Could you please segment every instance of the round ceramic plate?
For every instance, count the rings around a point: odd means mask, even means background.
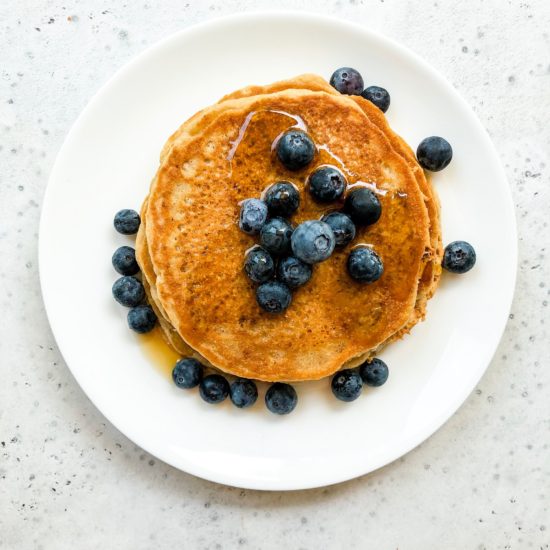
[[[297,489],[327,485],[368,473],[402,456],[437,430],[460,406],[487,368],[504,329],[513,293],[516,267],[516,234],[512,202],[505,176],[490,140],[469,107],[437,72],[410,52],[388,39],[355,24],[302,13],[258,13],[221,19],[187,29],[150,48],[116,74],[94,97],[72,128],[58,156],[45,196],[40,231],[40,273],[46,308],[58,345],[75,378],[100,411],[124,434],[153,455],[182,470],[221,483],[256,489]],[[179,391],[146,351],[140,337],[126,328],[126,311],[111,298],[111,285],[117,276],[111,266],[111,256],[116,247],[133,242],[113,231],[113,214],[121,208],[139,209],[158,164],[159,152],[167,137],[194,112],[217,101],[221,96],[245,85],[268,83],[310,71],[329,78],[335,67],[354,66],[364,74],[366,83],[388,88],[393,101],[387,115],[392,126],[414,149],[421,139],[432,134],[445,136],[455,149],[452,165],[432,178],[441,200],[444,242],[463,238],[475,245],[479,263],[463,277],[444,274],[440,289],[429,304],[427,320],[381,355],[390,367],[390,379],[382,388],[365,390],[359,400],[349,404],[338,402],[331,394],[328,380],[296,384],[300,402],[292,414],[280,418],[267,412],[263,403],[264,385],[260,387],[260,399],[253,409],[238,410],[228,401],[214,407],[203,402],[196,391]]]

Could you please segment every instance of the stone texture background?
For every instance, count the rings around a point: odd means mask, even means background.
[[[276,6],[322,12],[364,23],[395,38],[428,60],[460,90],[488,129],[504,162],[515,201],[520,237],[519,277],[513,310],[501,346],[481,383],[456,415],[421,447],[377,473],[335,487],[294,493],[264,493],[219,486],[176,471],[141,451],[110,426],[83,394],[61,359],[48,325],[40,295],[37,266],[37,234],[41,200],[56,153],[75,118],[103,82],[149,44],[193,23],[230,13],[276,7],[267,0],[206,1],[148,0],[126,2],[118,0],[3,0],[0,11],[0,549],[126,548],[136,550],[168,548],[211,549],[243,548],[362,549],[547,549],[550,543],[550,481],[549,260],[550,167],[550,3],[546,0],[473,0],[469,1],[355,0],[346,1],[280,0]]]

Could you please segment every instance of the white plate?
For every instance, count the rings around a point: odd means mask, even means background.
[[[322,486],[353,478],[389,463],[415,447],[441,426],[465,400],[487,367],[501,337],[513,295],[516,265],[516,237],[513,207],[505,176],[490,140],[469,107],[443,78],[415,55],[390,40],[353,24],[306,13],[254,13],[216,20],[180,32],[149,49],[115,75],[94,97],[72,128],[58,156],[45,196],[40,232],[40,270],[44,300],[57,343],[77,381],[102,413],[125,435],[152,454],[181,470],[218,482],[255,489],[295,489]],[[310,71],[327,77],[342,64],[359,68],[368,83],[389,88],[393,102],[387,115],[392,126],[414,147],[425,136],[436,134],[447,138],[455,150],[452,164],[432,178],[441,198],[444,242],[463,238],[475,246],[479,260],[474,270],[464,276],[445,275],[437,295],[429,304],[428,318],[405,339],[389,347],[382,356],[390,366],[390,378],[386,386],[365,392],[354,404],[338,403],[330,393],[328,381],[298,384],[299,402],[297,409],[287,417],[271,416],[260,401],[252,410],[237,410],[229,401],[216,407],[203,403],[196,391],[180,391],[151,362],[136,337],[126,326],[126,311],[111,299],[111,286],[116,276],[109,263],[113,250],[130,240],[112,230],[113,213],[125,207],[138,209],[158,164],[158,154],[166,138],[189,116],[230,91],[252,83],[267,83]]]

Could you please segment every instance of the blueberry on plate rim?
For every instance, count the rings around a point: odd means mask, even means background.
[[[143,285],[139,280],[132,276],[122,276],[113,283],[112,290],[113,296],[118,303],[126,307],[134,307],[140,304],[145,299],[145,293]]]
[[[384,270],[382,261],[375,251],[366,246],[359,246],[350,251],[347,261],[347,268],[348,272],[353,279],[362,283],[372,283],[378,280],[382,275]]]
[[[296,407],[298,398],[295,389],[289,384],[278,382],[271,385],[268,389],[265,395],[265,404],[269,411],[278,415],[285,415],[291,413]]]
[[[453,273],[460,274],[466,273],[473,268],[476,262],[476,254],[472,245],[465,241],[455,241],[448,244],[445,248],[442,263],[442,267],[446,270]]]
[[[331,388],[333,393],[336,398],[342,401],[349,402],[353,401],[360,396],[362,389],[363,382],[358,372],[354,369],[345,369],[335,373],[331,381]]]
[[[309,165],[312,161],[315,155],[316,149],[315,145],[310,136],[304,131],[297,129],[291,129],[284,133],[278,141],[275,148],[277,156],[280,161],[288,170],[295,171],[302,169]]]
[[[258,395],[257,386],[253,380],[242,378],[237,378],[231,383],[229,393],[230,391],[230,399],[235,406],[239,408],[247,408],[252,406],[257,401]]]
[[[372,103],[377,107],[384,113],[388,110],[391,101],[389,92],[384,88],[377,86],[369,86],[361,93],[362,97],[366,99]]]
[[[256,246],[247,252],[245,257],[244,268],[248,278],[254,282],[259,283],[267,282],[275,276],[275,263],[269,252],[259,246]]]
[[[429,171],[434,172],[440,171],[447,167],[452,160],[453,152],[452,148],[448,141],[441,137],[437,136],[430,136],[421,141],[418,146],[416,155],[419,163],[423,168]]]
[[[298,208],[300,204],[300,197],[299,192],[295,185],[287,181],[280,181],[271,185],[265,192],[263,198],[268,208],[269,213],[271,216],[288,217],[292,215]]]
[[[349,67],[341,67],[334,71],[330,79],[330,85],[334,87],[339,92],[346,95],[361,95],[364,88],[364,82],[362,76],[356,69]]]
[[[157,317],[154,311],[150,305],[140,305],[129,310],[127,317],[127,320],[129,328],[138,333],[143,334],[151,331],[155,326],[157,321]]]
[[[178,360],[175,365],[172,372],[172,377],[175,384],[178,388],[190,389],[195,387],[199,384],[203,377],[204,367],[198,360],[192,357],[186,357]]]
[[[239,226],[242,231],[250,235],[254,235],[258,234],[263,226],[266,222],[268,217],[268,209],[266,203],[258,199],[253,198],[244,200],[241,204],[239,219]]]
[[[117,272],[122,275],[134,275],[138,273],[140,268],[136,260],[135,249],[129,246],[120,246],[114,253],[112,257],[112,265]]]
[[[199,385],[199,393],[203,400],[211,404],[217,404],[225,400],[229,393],[229,383],[224,376],[217,374],[210,374],[202,379]]]
[[[129,209],[124,209],[117,212],[114,218],[114,226],[117,232],[126,235],[132,235],[138,232],[141,221],[139,214],[135,210]]]
[[[306,263],[312,264],[324,261],[330,257],[334,250],[336,242],[334,234],[330,226],[325,222],[318,220],[310,220],[302,223],[294,230],[291,239],[291,246],[294,256]]]
[[[256,299],[259,306],[265,311],[269,313],[275,314],[284,312],[289,306],[292,300],[292,295],[288,286],[281,282],[277,281],[270,281],[260,285],[256,290]]]
[[[378,358],[374,358],[366,361],[360,365],[359,370],[360,375],[363,381],[367,386],[374,387],[378,387],[382,385],[387,381],[389,374],[389,370],[385,362]]]

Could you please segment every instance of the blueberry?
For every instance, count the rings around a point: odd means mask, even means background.
[[[125,209],[118,211],[114,218],[114,226],[117,231],[122,234],[129,235],[135,234],[138,231],[141,221],[139,214],[135,211],[130,209]]]
[[[341,197],[345,190],[347,183],[346,179],[342,173],[336,168],[332,166],[322,166],[318,168],[309,176],[308,183],[310,193],[314,199],[319,202],[331,202]]]
[[[277,268],[277,276],[280,281],[286,284],[289,288],[293,289],[303,285],[310,280],[312,273],[312,269],[310,265],[303,262],[297,258],[290,256],[279,261]]]
[[[149,332],[154,328],[157,321],[157,317],[150,305],[141,305],[129,310],[127,317],[127,321],[130,329],[134,330],[136,332],[141,334]]]
[[[297,395],[295,390],[291,385],[283,383],[274,383],[268,389],[265,396],[265,402],[268,409],[274,414],[283,415],[291,413],[295,409],[297,402]]]
[[[199,393],[203,400],[211,404],[216,404],[225,400],[229,393],[229,383],[224,377],[218,374],[212,374],[203,378],[199,386]]]
[[[297,258],[309,264],[320,262],[327,259],[332,253],[335,247],[335,236],[330,226],[322,221],[315,220],[304,222],[298,226],[292,235],[291,242],[292,251]]]
[[[122,246],[115,251],[112,257],[112,265],[117,272],[123,275],[133,275],[139,272],[139,266],[136,260],[135,252],[134,248],[127,246]]]
[[[376,106],[383,112],[385,113],[388,109],[390,105],[390,95],[386,89],[378,86],[370,86],[365,89],[361,95],[366,99],[373,103]]]
[[[331,389],[336,398],[342,401],[349,402],[353,401],[358,398],[361,393],[363,383],[360,375],[356,370],[348,369],[337,372],[333,377],[331,383]]]
[[[331,228],[335,236],[335,246],[338,248],[343,248],[355,238],[356,230],[355,225],[348,215],[340,212],[332,212],[322,217],[322,221],[328,224]]]
[[[245,260],[244,268],[247,275],[253,282],[260,283],[266,282],[274,277],[275,273],[275,264],[271,256],[267,251],[257,245],[247,253]]]
[[[296,171],[306,167],[310,164],[314,157],[315,153],[315,145],[309,135],[301,130],[293,129],[284,133],[276,145],[276,153],[281,163],[289,170]]]
[[[141,303],[145,296],[145,292],[142,283],[136,278],[129,276],[124,276],[115,281],[112,287],[112,294],[116,301],[122,305],[128,307],[134,307]]]
[[[241,203],[241,207],[239,221],[239,226],[242,231],[248,234],[253,235],[258,234],[263,226],[266,222],[268,215],[267,205],[262,201],[258,199],[246,199]]]
[[[203,377],[203,365],[197,360],[191,357],[186,357],[177,361],[172,372],[172,377],[175,384],[180,388],[188,389],[196,387],[200,382]]]
[[[417,149],[417,154],[416,154],[419,164],[425,169],[434,172],[442,170],[449,165],[452,159],[453,153],[452,147],[444,138],[436,136],[432,136],[422,140]]]
[[[360,73],[355,69],[348,67],[342,67],[333,72],[329,83],[340,93],[348,95],[359,95],[363,92],[364,82]]]
[[[375,358],[370,361],[364,362],[359,368],[360,375],[363,381],[367,386],[378,387],[384,384],[388,380],[389,371],[385,362],[377,358]]]
[[[351,191],[347,196],[345,202],[344,209],[349,215],[355,224],[362,225],[370,225],[378,221],[381,215],[381,205],[377,196],[369,189],[362,187]]]
[[[235,406],[239,408],[246,408],[252,406],[256,401],[258,397],[258,392],[256,384],[251,380],[242,378],[238,378],[230,385],[230,399]]]
[[[290,249],[290,245],[293,229],[290,223],[286,220],[282,218],[277,217],[268,221],[262,228],[260,234],[260,240],[262,247],[272,254],[279,255],[287,253]]]
[[[446,246],[442,262],[442,267],[448,271],[459,274],[465,273],[474,267],[476,260],[476,254],[474,248],[468,243],[464,241],[455,241]]]
[[[259,306],[268,313],[280,313],[286,310],[290,304],[292,299],[292,295],[290,290],[285,284],[278,281],[272,281],[261,284],[256,291],[256,299]]]
[[[298,209],[300,202],[300,197],[299,192],[295,186],[291,183],[286,181],[281,181],[270,186],[265,193],[264,199],[267,205],[270,215],[275,216],[289,217]]]
[[[347,265],[348,272],[352,278],[360,282],[367,283],[372,283],[378,280],[382,275],[384,270],[382,261],[376,253],[371,248],[365,247],[359,247],[353,249],[348,256]]]

